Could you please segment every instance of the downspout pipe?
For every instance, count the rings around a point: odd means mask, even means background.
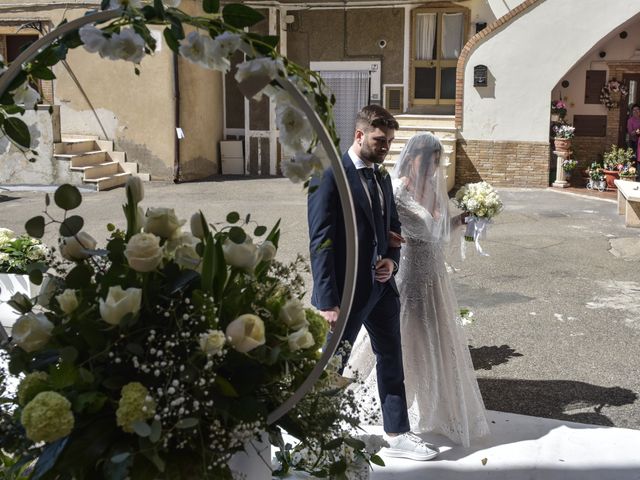
[[[181,179],[180,162],[180,139],[178,133],[178,129],[180,125],[181,112],[180,111],[180,86],[179,67],[178,56],[174,51],[173,56],[173,70],[174,104],[174,176],[173,180],[175,184],[180,183]]]

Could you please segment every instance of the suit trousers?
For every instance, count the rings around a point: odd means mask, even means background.
[[[400,324],[400,303],[397,294],[389,283],[374,282],[368,303],[360,311],[351,313],[341,340],[343,342],[348,341],[352,347],[363,324],[368,331],[373,352],[376,356],[376,363],[377,381],[382,411],[384,430],[389,433],[403,433],[410,430],[407,408],[402,358]],[[342,359],[345,366],[348,359]]]

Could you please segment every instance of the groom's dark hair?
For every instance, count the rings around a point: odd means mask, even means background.
[[[396,130],[399,130],[399,125],[395,118],[385,109],[378,105],[369,105],[362,108],[358,113],[356,119],[356,129],[362,130],[366,133],[377,128],[384,128]]]

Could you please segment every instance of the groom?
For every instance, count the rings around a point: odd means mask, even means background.
[[[401,227],[394,201],[390,178],[382,174],[379,168],[387,154],[399,125],[392,115],[379,105],[368,105],[357,114],[354,143],[342,159],[355,204],[358,242],[357,274],[354,300],[342,339],[353,346],[362,325],[367,329],[376,358],[377,380],[386,439],[390,446],[384,453],[393,456],[422,460],[434,458],[438,453],[410,432],[404,383],[399,318],[400,305],[394,277],[400,257],[400,248],[389,238],[401,235]],[[308,202],[308,215],[311,263],[314,284],[312,302],[333,329],[337,319],[344,286],[346,261],[346,234],[343,214],[333,171],[328,168],[321,178],[312,180]]]

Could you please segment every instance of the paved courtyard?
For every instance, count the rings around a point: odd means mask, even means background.
[[[507,208],[496,221],[483,244],[490,257],[469,256],[464,262],[454,254],[451,261],[456,270],[453,277],[460,304],[474,311],[475,323],[466,328],[483,395],[488,409],[578,422],[640,429],[640,354],[640,230],[625,229],[613,202],[546,190],[507,190],[500,191]],[[268,226],[282,217],[281,259],[293,259],[297,253],[307,254],[306,201],[302,188],[283,179],[241,179],[201,183],[152,183],[147,185],[144,206],[172,206],[185,219],[200,208],[211,222],[221,221],[231,209],[250,214],[257,221]],[[124,189],[107,192],[87,193],[78,213],[86,219],[86,230],[99,240],[107,236],[106,224],[112,222],[124,227],[121,205],[124,200]],[[44,192],[0,191],[0,225],[21,231],[25,220],[44,209]],[[55,239],[54,229],[50,228],[47,238]]]

